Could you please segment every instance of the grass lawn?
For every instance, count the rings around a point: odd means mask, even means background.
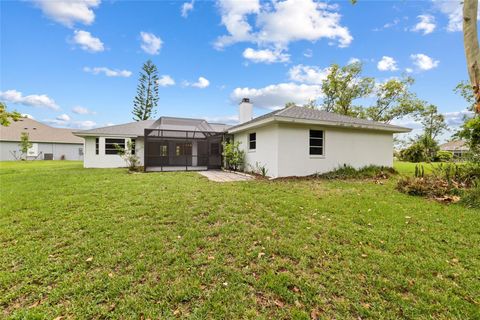
[[[396,192],[394,179],[381,184],[363,181],[256,181],[222,184],[210,182],[196,173],[166,173],[126,174],[124,169],[83,169],[78,162],[39,162],[0,163],[0,317],[18,319],[147,318],[288,319],[365,319],[480,319],[480,212],[455,205],[446,205]],[[407,165],[401,164],[404,173]]]

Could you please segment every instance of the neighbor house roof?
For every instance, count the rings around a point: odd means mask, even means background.
[[[284,122],[312,124],[316,124],[328,126],[343,127],[374,130],[387,131],[396,133],[405,132],[410,132],[411,129],[379,122],[351,117],[329,112],[297,106],[293,106],[271,112],[259,117],[253,119],[247,122],[231,127],[228,131],[232,133],[250,129],[256,127],[273,122]]]
[[[101,135],[112,136],[116,136],[139,137],[144,136],[144,129],[161,129],[165,130],[188,131],[217,132],[223,132],[230,126],[223,124],[209,123],[205,120],[201,119],[196,119],[172,117],[161,117],[157,120],[147,120],[98,128],[74,132],[75,135],[82,136],[97,136]]]
[[[440,148],[440,150],[449,151],[468,151],[469,149],[465,141],[461,140],[457,140],[455,141],[451,141],[443,144],[439,146]]]
[[[27,132],[29,135],[29,140],[32,142],[57,143],[64,143],[83,144],[83,140],[72,133],[73,130],[61,128],[55,128],[29,118],[22,118],[15,122],[12,121],[9,126],[0,126],[0,141],[10,141],[19,142],[22,132]]]

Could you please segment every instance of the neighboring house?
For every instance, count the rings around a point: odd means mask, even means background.
[[[85,138],[85,167],[121,167],[127,164],[116,154],[115,143],[124,146],[129,139],[134,141],[136,153],[147,171],[192,170],[204,170],[212,168],[220,168],[222,164],[221,156],[222,150],[221,143],[226,137],[241,142],[240,147],[245,151],[246,171],[260,166],[267,168],[267,175],[271,177],[303,176],[330,171],[345,164],[358,168],[370,165],[393,166],[393,134],[412,131],[407,128],[295,106],[275,111],[253,119],[252,114],[252,105],[248,99],[244,99],[240,105],[240,124],[232,127],[222,124],[209,123],[205,120],[162,117],[157,120],[149,120],[76,132],[75,134]]]
[[[465,141],[461,140],[457,140],[455,141],[451,141],[443,144],[439,146],[440,150],[445,151],[451,152],[455,158],[461,159],[465,157],[469,151],[469,149]]]
[[[82,139],[72,134],[72,130],[60,128],[55,128],[29,118],[22,118],[15,122],[13,120],[9,126],[0,126],[0,161],[6,161],[19,160],[22,156],[19,145],[22,132],[29,133],[29,139],[32,143],[32,147],[27,151],[27,160],[83,160],[83,152],[84,148]]]

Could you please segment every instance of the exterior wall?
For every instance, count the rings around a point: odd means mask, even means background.
[[[281,123],[234,134],[235,141],[241,141],[241,148],[246,152],[246,163],[250,166],[255,166],[255,161],[266,166],[268,171],[267,175],[272,177],[305,176],[317,173],[325,173],[345,164],[358,168],[370,165],[393,167],[393,133],[372,131],[310,125]],[[324,155],[309,155],[309,133],[311,129],[324,131]],[[248,151],[248,135],[252,132],[256,132],[256,152]]]
[[[245,157],[246,171],[252,171],[255,167],[257,162],[261,166],[265,166],[267,170],[267,175],[273,177],[278,177],[278,143],[279,139],[278,136],[279,132],[277,123],[272,125],[266,126],[239,133],[234,135],[234,140],[241,142],[240,147],[245,153]],[[256,150],[249,150],[249,133],[256,133]]]
[[[54,143],[37,143],[33,142],[33,147],[36,151],[37,156],[28,156],[27,160],[44,160],[44,155],[49,153],[53,154],[53,160],[61,160],[63,155],[64,160],[83,160],[83,155],[81,155],[80,149],[84,150],[83,144],[76,144]],[[0,141],[0,161],[13,161],[17,160],[14,155],[15,153],[17,157],[20,157],[21,153],[20,151],[19,142]]]
[[[127,167],[126,163],[119,155],[115,155],[105,154],[105,138],[113,138],[117,139],[120,137],[99,137],[99,155],[96,154],[96,144],[95,146],[96,137],[84,137],[85,143],[84,168],[110,168]],[[135,141],[136,146],[135,148],[136,154],[139,158],[141,167],[143,166],[144,156],[144,147],[143,138],[136,138]]]

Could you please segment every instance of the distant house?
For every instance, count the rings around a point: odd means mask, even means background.
[[[439,146],[441,151],[445,151],[452,152],[454,157],[454,158],[458,158],[460,159],[465,157],[469,151],[469,149],[465,141],[461,140],[457,140],[455,141],[451,141],[443,144]]]
[[[265,168],[269,177],[303,176],[330,171],[345,164],[358,168],[370,165],[393,166],[393,134],[411,131],[407,128],[296,106],[291,106],[253,119],[253,106],[246,97],[240,105],[240,124],[234,126],[212,123],[199,119],[163,117],[157,120],[149,120],[75,132],[75,134],[85,139],[84,167],[121,167],[126,165],[118,155],[114,144],[125,146],[129,140],[134,142],[134,149],[146,171],[205,170],[222,167],[222,141],[228,139],[241,142],[240,146],[245,152],[246,169],[250,170],[260,166]]]
[[[27,157],[28,160],[83,160],[83,152],[84,148],[82,139],[72,134],[72,130],[51,127],[40,122],[27,118],[21,118],[19,121],[13,122],[8,126],[0,126],[0,161],[6,161],[19,160],[22,154],[19,146],[21,134],[25,132],[29,134],[29,139],[32,143],[32,147],[28,150]]]

